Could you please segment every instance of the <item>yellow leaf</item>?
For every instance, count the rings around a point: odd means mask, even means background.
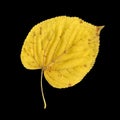
[[[104,26],[96,26],[89,23],[77,17],[61,16],[53,18],[52,18],[39,23],[32,28],[28,34],[26,38],[22,47],[21,54],[21,61],[25,68],[33,70],[34,69],[42,69],[41,78],[41,87],[42,95],[44,102],[44,108],[46,108],[46,104],[43,92],[42,83],[42,76],[44,72],[44,74],[46,79],[50,85],[56,88],[67,88],[73,86],[81,81],[89,71],[90,71],[94,64],[99,51],[100,37],[100,32]]]

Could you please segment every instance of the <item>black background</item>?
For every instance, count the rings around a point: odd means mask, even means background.
[[[114,29],[113,26],[115,22],[114,21],[116,17],[114,13],[117,13],[117,9],[111,9],[111,3],[97,2],[91,4],[86,1],[85,3],[81,2],[82,1],[68,3],[57,1],[59,2],[54,2],[50,3],[46,2],[41,4],[33,2],[32,5],[28,4],[20,4],[19,2],[7,9],[5,16],[5,20],[7,27],[8,35],[5,35],[5,37],[8,37],[7,42],[8,48],[7,53],[10,63],[7,62],[9,66],[6,72],[11,75],[6,77],[11,77],[8,84],[6,80],[6,87],[7,85],[11,88],[7,90],[8,99],[6,103],[10,104],[9,111],[14,111],[10,114],[14,116],[16,115],[20,117],[24,115],[28,117],[34,116],[39,116],[38,118],[46,117],[49,113],[50,116],[57,116],[56,119],[65,115],[69,117],[75,114],[81,117],[97,117],[99,118],[105,116],[107,117],[112,115],[116,106],[116,97],[115,95],[117,90],[116,83],[115,84],[116,79],[113,74],[114,70],[112,69],[113,65],[113,60],[114,54],[113,50],[115,42],[115,37],[113,40],[113,33]],[[81,18],[86,21],[96,25],[105,25],[104,29],[101,31],[100,40],[100,50],[95,64],[93,68],[82,81],[73,87],[66,89],[56,89],[49,85],[43,77],[43,84],[44,92],[47,104],[47,109],[44,110],[43,106],[43,102],[40,89],[40,78],[41,70],[33,70],[33,71],[25,69],[21,63],[20,58],[20,54],[23,43],[28,33],[33,26],[38,23],[42,21],[60,15],[75,16]],[[117,8],[115,4],[112,3],[112,7]],[[4,110],[7,111],[7,108]]]

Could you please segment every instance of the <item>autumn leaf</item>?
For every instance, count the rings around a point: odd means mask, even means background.
[[[37,69],[42,69],[41,76],[41,90],[44,103],[44,108],[46,108],[46,102],[44,96],[42,85],[42,78],[43,74],[50,85],[56,88],[66,88],[71,87],[75,85],[81,81],[91,69],[92,68],[94,64],[99,51],[100,40],[100,32],[104,26],[96,26],[89,23],[77,17],[62,16],[58,16],[58,17],[51,18],[41,22],[36,25],[31,29],[26,38],[23,44],[20,57],[23,65],[26,69],[34,70]]]

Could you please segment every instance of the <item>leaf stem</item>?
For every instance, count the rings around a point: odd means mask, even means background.
[[[41,80],[40,84],[41,88],[42,97],[44,104],[44,109],[46,109],[46,101],[44,95],[42,82],[43,74],[44,70],[42,68],[41,75]]]

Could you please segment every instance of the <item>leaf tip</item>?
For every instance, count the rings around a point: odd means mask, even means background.
[[[102,26],[97,26],[96,32],[97,30],[97,35],[99,35],[101,31],[105,26],[104,25]]]

